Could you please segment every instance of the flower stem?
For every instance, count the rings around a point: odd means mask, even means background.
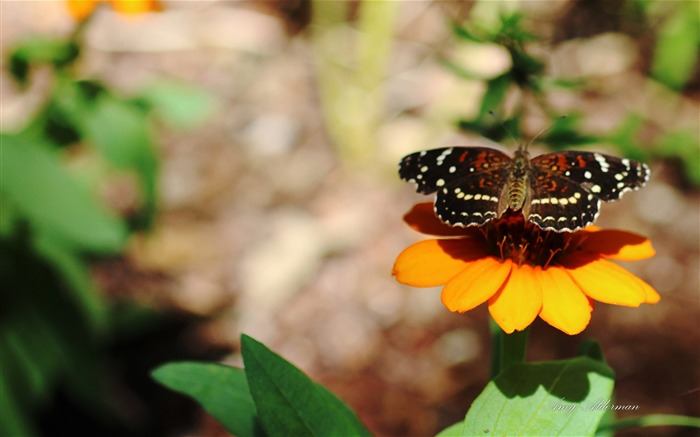
[[[529,327],[520,332],[516,331],[511,334],[506,334],[491,318],[490,324],[492,335],[492,346],[491,379],[495,378],[501,372],[514,364],[525,362],[526,350]]]

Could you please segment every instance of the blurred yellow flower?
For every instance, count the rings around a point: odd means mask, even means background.
[[[67,0],[67,8],[72,17],[77,21],[82,21],[92,14],[99,3],[108,2],[116,12],[128,16],[136,15],[150,12],[154,12],[162,10],[159,0],[71,0]]]
[[[420,232],[451,238],[425,240],[414,244],[403,251],[395,262],[393,273],[399,282],[418,287],[431,287],[443,285],[442,301],[451,311],[465,312],[485,302],[493,319],[507,333],[524,330],[539,316],[547,323],[570,335],[581,333],[589,323],[595,301],[622,306],[637,307],[643,303],[655,304],[660,298],[657,292],[645,282],[609,260],[639,260],[651,257],[655,253],[648,239],[632,233],[615,230],[601,230],[593,226],[576,232],[543,231],[535,225],[525,221],[520,213],[506,214],[499,220],[482,227],[454,228],[444,224],[435,216],[431,203],[422,203],[415,206],[404,218],[411,227]]]

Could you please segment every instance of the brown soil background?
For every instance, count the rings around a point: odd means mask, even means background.
[[[440,65],[440,58],[457,45],[445,23],[468,10],[469,3],[411,2],[402,3],[385,84],[387,108],[377,134],[380,141],[364,161],[341,158],[327,133],[316,87],[313,49],[306,34],[304,2],[219,2],[169,2],[161,15],[126,21],[105,10],[90,24],[82,67],[86,76],[99,78],[128,94],[150,80],[166,77],[192,84],[215,95],[218,107],[202,126],[188,132],[159,131],[161,200],[157,224],[151,233],[134,238],[123,258],[98,264],[95,273],[105,292],[116,301],[126,300],[162,310],[206,317],[186,338],[193,350],[216,347],[231,350],[221,361],[240,366],[238,336],[245,332],[277,351],[349,403],[374,434],[381,436],[428,436],[460,419],[487,381],[490,351],[486,309],[481,307],[465,315],[450,314],[439,302],[439,289],[414,289],[395,283],[390,273],[395,256],[406,246],[422,238],[403,225],[401,217],[415,202],[425,200],[399,181],[394,169],[401,155],[415,150],[479,141],[458,135],[452,123],[457,116],[467,116],[478,100],[479,85],[458,79]],[[572,356],[583,338],[596,338],[616,375],[616,403],[640,405],[639,414],[658,413],[700,415],[700,212],[698,192],[683,184],[673,163],[651,162],[652,178],[647,187],[603,208],[599,225],[635,231],[650,237],[658,253],[650,260],[624,265],[660,291],[661,303],[634,309],[598,304],[588,330],[572,338],[538,321],[531,331],[530,359],[560,359]],[[557,104],[563,112],[575,105],[586,112],[592,131],[614,126],[629,109],[658,112],[659,124],[677,122],[647,100],[652,92],[638,69],[647,63],[642,54],[628,54],[624,37],[621,52],[632,60],[597,78],[600,93],[576,98],[561,96]],[[27,34],[65,35],[74,25],[59,2],[2,2],[2,45],[5,50]],[[41,71],[33,88],[23,94],[2,74],[4,129],[20,125],[41,102]],[[561,27],[571,2],[549,2],[549,8],[533,7],[529,12],[545,34],[578,32],[578,26]],[[578,66],[567,58],[581,47],[562,44],[539,50],[561,72],[574,75]],[[114,207],[127,209],[133,201],[133,185],[118,179],[104,188],[105,197]],[[698,123],[698,91],[682,99],[682,118]],[[203,416],[200,428],[187,435],[215,436],[226,434],[212,419]],[[644,430],[644,435],[693,436],[688,429],[662,428]],[[535,116],[528,133],[542,128]]]

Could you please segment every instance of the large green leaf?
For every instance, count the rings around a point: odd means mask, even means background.
[[[152,372],[152,376],[158,381],[171,389],[187,395],[198,401],[204,409],[224,425],[226,429],[238,437],[253,437],[265,435],[257,419],[255,405],[248,389],[248,385],[244,372],[240,369],[212,363],[181,362],[165,364]]]
[[[584,356],[564,361],[513,365],[496,377],[477,398],[468,411],[463,436],[484,435],[553,436],[575,435],[580,436],[593,435],[601,419],[607,410],[606,403],[611,399],[614,382],[613,371],[601,362]]]
[[[331,393],[308,378],[304,373],[251,337],[242,335],[241,342],[246,375],[252,396],[255,402],[261,423],[269,435],[278,436],[316,436],[320,437],[341,436],[369,436],[368,432],[355,415],[346,405]]]
[[[66,299],[66,287],[55,268],[40,257],[32,249],[28,236],[19,235],[12,239],[8,238],[2,240],[3,249],[0,253],[0,305],[3,309],[3,316],[0,320],[0,366],[3,370],[1,383],[6,389],[6,403],[17,410],[18,420],[22,420],[21,416],[29,417],[40,407],[50,401],[58,384],[62,386],[64,393],[83,406],[103,417],[109,416],[107,402],[101,390],[94,333],[84,321],[84,316],[71,299]],[[6,428],[4,422],[0,435],[22,435],[2,431]]]
[[[126,238],[126,228],[117,216],[110,213],[80,187],[62,168],[57,155],[47,146],[25,137],[19,136],[1,135],[0,140],[0,148],[3,156],[0,162],[0,190],[7,200],[12,203],[35,231],[49,233],[75,249],[98,252],[115,252],[121,250]]]

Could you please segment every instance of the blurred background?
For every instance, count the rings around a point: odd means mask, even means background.
[[[458,316],[441,306],[438,289],[415,289],[395,283],[390,273],[394,259],[404,247],[423,238],[403,225],[402,215],[423,198],[399,180],[395,169],[401,156],[417,150],[454,145],[489,145],[509,150],[551,125],[530,149],[535,153],[566,149],[594,150],[646,161],[653,171],[648,187],[602,207],[599,225],[633,231],[650,237],[658,253],[653,259],[624,265],[660,291],[661,303],[636,309],[597,305],[589,329],[572,338],[537,320],[531,331],[530,360],[569,358],[583,338],[596,338],[617,376],[616,404],[639,405],[637,413],[700,414],[700,73],[698,61],[700,7],[693,1],[634,0],[342,2],[300,0],[131,2],[1,2],[2,62],[1,281],[0,331],[2,435],[223,436],[227,432],[191,401],[152,382],[148,372],[167,361],[186,359],[213,360],[240,366],[239,337],[243,332],[265,343],[346,401],[376,436],[427,436],[461,419],[488,379],[490,349],[486,307]],[[644,435],[693,436],[687,428],[645,428]]]

